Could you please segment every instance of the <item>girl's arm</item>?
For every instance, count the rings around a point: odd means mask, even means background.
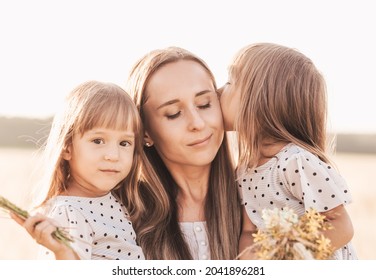
[[[340,205],[328,211],[322,213],[331,224],[332,224],[333,228],[322,232],[325,236],[325,237],[329,238],[334,249],[336,250],[342,247],[348,243],[353,238],[354,232],[353,226],[350,218],[344,206]]]
[[[256,232],[257,230],[256,226],[251,222],[245,209],[245,207],[243,207],[242,214],[242,231],[240,236],[239,245],[239,259],[243,260],[250,259],[255,259],[255,256],[250,252],[252,251],[246,250],[246,249],[252,245],[253,245],[253,238],[252,234]]]
[[[15,214],[11,212],[11,217],[19,224],[24,227],[27,231],[37,243],[42,245],[50,250],[54,253],[57,260],[78,260],[79,258],[77,254],[72,249],[53,238],[52,234],[56,229],[56,227],[51,219],[41,214],[36,214],[35,216],[31,216],[25,220],[22,219]]]

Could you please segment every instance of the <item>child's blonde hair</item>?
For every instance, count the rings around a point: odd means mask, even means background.
[[[45,163],[43,172],[45,176],[44,184],[48,186],[48,192],[42,203],[46,203],[49,199],[62,193],[66,190],[66,184],[70,174],[68,161],[64,160],[62,155],[64,150],[72,143],[73,134],[81,136],[87,131],[96,127],[103,127],[111,129],[127,130],[129,129],[133,131],[135,135],[135,151],[131,170],[126,179],[117,186],[129,186],[136,185],[139,177],[141,165],[142,141],[142,124],[137,109],[129,95],[120,87],[111,83],[104,83],[96,81],[89,81],[79,85],[67,96],[65,106],[62,112],[55,115],[52,125],[44,150],[44,161]]]
[[[239,113],[235,121],[235,128],[238,133],[239,155],[239,165],[253,169],[261,155],[260,149],[264,139],[279,141],[292,142],[306,149],[316,155],[325,162],[329,162],[326,152],[327,137],[326,132],[327,107],[326,86],[324,79],[311,60],[297,50],[272,43],[259,43],[246,46],[238,52],[229,68],[229,76],[236,90],[240,91],[241,97]]]

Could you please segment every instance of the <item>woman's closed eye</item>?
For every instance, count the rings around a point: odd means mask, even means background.
[[[176,112],[178,113],[170,114],[166,114],[167,119],[171,120],[174,119],[178,118],[180,116],[181,112],[181,111]]]
[[[203,105],[198,105],[197,107],[200,109],[207,109],[211,107],[211,103],[209,103],[211,102],[207,103]]]
[[[182,111],[178,111],[178,112],[170,114],[166,114],[167,119],[172,120],[178,118],[181,114]],[[211,102],[207,102],[209,103],[206,103],[202,105],[197,105],[197,109],[198,108],[202,110],[206,110],[205,109],[211,108]]]

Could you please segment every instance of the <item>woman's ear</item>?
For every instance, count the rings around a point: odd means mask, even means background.
[[[63,159],[68,161],[71,160],[72,156],[72,150],[71,145],[69,145],[63,149],[62,154]]]
[[[148,132],[145,131],[144,140],[144,144],[146,147],[150,147],[153,146],[154,142],[153,141],[148,133]]]

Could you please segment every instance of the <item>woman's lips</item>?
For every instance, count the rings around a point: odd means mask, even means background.
[[[187,145],[190,146],[198,146],[206,144],[210,138],[211,138],[212,134],[207,137],[196,140],[193,142]]]

